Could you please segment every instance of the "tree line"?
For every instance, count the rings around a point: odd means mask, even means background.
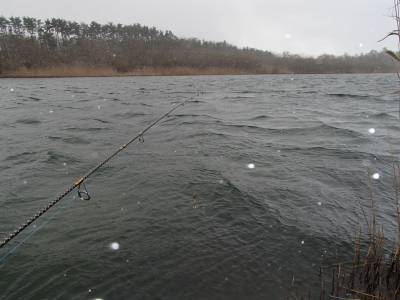
[[[354,56],[345,55],[341,56],[323,55],[316,58],[299,56],[287,53],[280,54],[249,48],[239,48],[225,42],[217,42],[205,41],[193,38],[187,39],[179,38],[168,30],[164,31],[159,29],[138,24],[128,25],[110,23],[102,24],[93,21],[89,24],[69,21],[58,18],[53,18],[44,20],[28,17],[8,17],[0,16],[0,74],[12,74],[22,69],[27,70],[43,69],[60,66],[106,67],[122,73],[149,67],[160,68],[184,67],[195,69],[200,71],[209,68],[235,70],[239,73],[252,73],[256,74],[271,73],[352,73],[391,72],[395,71],[392,60],[383,52],[372,51],[366,54]]]

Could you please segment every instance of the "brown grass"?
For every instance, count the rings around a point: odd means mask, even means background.
[[[174,67],[146,67],[134,69],[127,72],[118,72],[111,67],[94,67],[61,65],[63,66],[56,66],[45,68],[34,68],[28,69],[24,67],[12,72],[0,74],[0,77],[5,78],[13,78],[58,77],[97,77],[120,76],[172,76],[195,75],[235,75],[256,74],[260,72],[252,72],[244,70],[229,68],[210,67],[206,68]]]
[[[368,229],[368,235],[367,246],[364,252],[361,246],[361,232],[356,236],[354,250],[354,258],[352,262],[346,262],[335,264],[332,270],[332,275],[330,285],[330,290],[324,290],[319,299],[375,299],[389,300],[400,299],[400,242],[399,238],[392,247],[390,256],[385,255],[385,237],[382,229],[377,229],[376,222],[376,214],[372,192],[371,191],[370,221],[367,225]],[[400,183],[400,163],[393,163],[393,170],[394,205],[397,211],[398,229],[400,233],[400,214],[399,205]],[[328,292],[328,298],[324,296]]]
[[[370,205],[370,215],[369,220],[363,208],[361,207],[368,229],[368,240],[366,240],[366,247],[361,247],[361,232],[356,236],[354,248],[354,257],[352,262],[338,263],[333,268],[330,283],[330,291],[325,288],[325,283],[322,272],[324,268],[322,266],[320,275],[321,281],[321,287],[320,300],[331,299],[360,299],[400,300],[400,162],[393,162],[393,190],[394,208],[396,212],[397,230],[397,238],[394,244],[385,248],[385,238],[383,229],[377,229],[376,218],[376,211],[372,189],[371,182],[369,182]],[[390,36],[395,36],[398,40],[398,52],[386,51],[398,62],[400,62],[400,0],[393,0],[394,5],[393,9],[394,13],[393,17],[396,22],[396,29],[388,34],[384,39]],[[390,249],[390,256],[384,254],[388,253],[388,249]],[[326,292],[328,292],[328,296],[326,299]],[[372,175],[369,174],[369,181]]]
[[[118,74],[112,68],[104,67],[94,67],[72,66],[60,66],[44,68],[35,68],[29,69],[25,68],[21,68],[13,72],[2,74],[1,77],[22,77],[20,78],[29,77],[69,77],[86,76],[90,77],[95,76],[114,76]]]

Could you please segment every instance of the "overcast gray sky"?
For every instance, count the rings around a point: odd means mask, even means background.
[[[305,55],[316,55],[324,53],[337,54],[347,53],[352,54],[371,51],[371,49],[380,50],[384,47],[395,49],[396,45],[394,39],[384,42],[376,42],[395,26],[394,22],[390,17],[393,0],[220,0],[34,0],[1,0],[0,14],[6,16],[29,16],[41,18],[60,17],[70,20],[88,22],[94,20],[101,23],[110,22],[127,24],[136,23],[171,30],[178,36],[218,41],[226,41],[241,47],[247,46],[275,52],[287,51]]]

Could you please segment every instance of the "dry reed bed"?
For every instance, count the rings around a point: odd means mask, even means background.
[[[364,241],[366,246],[362,247],[362,236],[361,231],[356,235],[354,246],[354,256],[352,262],[342,263],[335,264],[331,270],[331,279],[329,283],[323,282],[324,268],[321,267],[320,277],[321,279],[321,285],[320,300],[331,299],[352,299],[369,300],[373,299],[388,300],[400,299],[400,198],[400,163],[393,163],[393,179],[394,201],[397,213],[397,239],[392,247],[390,255],[387,255],[388,251],[385,247],[385,238],[383,230],[377,227],[376,220],[376,214],[372,189],[370,189],[370,217],[366,220],[368,231],[367,239]]]
[[[76,66],[68,66],[65,65],[61,66],[57,66],[45,68],[33,68],[29,69],[25,68],[21,68],[14,72],[0,74],[0,77],[7,78],[31,78],[40,77],[44,78],[51,77],[91,77],[126,76],[173,76],[196,75],[235,75],[256,74],[245,70],[226,68],[211,67],[202,69],[185,67],[144,67],[131,70],[127,72],[120,72],[110,67],[98,67]]]

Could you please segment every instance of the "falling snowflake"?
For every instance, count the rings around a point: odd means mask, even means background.
[[[322,204],[323,203],[319,201],[317,204],[319,205],[317,206],[321,206]]]
[[[373,179],[378,180],[380,178],[380,174],[378,173],[374,173],[372,176]]]
[[[248,163],[250,164],[247,164],[247,168],[252,169],[256,168],[254,167],[256,166],[252,163]]]
[[[53,110],[49,110],[49,112],[51,115],[54,111]]]
[[[12,88],[11,87],[10,92],[14,92],[14,88]]]
[[[369,128],[368,132],[371,134],[374,134],[376,132],[375,128]]]
[[[110,244],[110,248],[115,251],[120,249],[120,244],[116,242],[114,242]]]

